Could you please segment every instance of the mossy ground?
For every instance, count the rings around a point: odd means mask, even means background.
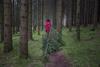
[[[65,43],[65,46],[62,47],[62,52],[64,52],[64,55],[71,60],[74,67],[99,67],[100,65],[100,28],[99,28],[95,31],[90,31],[90,27],[83,28],[82,26],[81,31],[81,39],[80,43],[79,41],[77,41],[76,37],[75,28],[71,31],[73,32],[69,32],[67,28],[64,28],[62,32],[62,37]],[[3,43],[0,43],[0,67],[43,67],[44,63],[43,65],[42,58],[43,60],[42,53],[42,34],[44,34],[44,32],[41,32],[41,35],[37,35],[39,34],[35,32],[34,31],[33,36],[34,39],[30,41],[29,42],[28,49],[29,47],[29,57],[26,61],[26,59],[23,59],[19,58],[19,44],[20,46],[19,41],[20,39],[19,34],[17,34],[13,35],[13,47],[14,47],[13,51],[9,52],[11,53],[5,54],[4,54],[2,50],[3,50]]]

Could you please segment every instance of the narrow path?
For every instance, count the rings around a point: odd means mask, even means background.
[[[49,63],[47,63],[45,67],[72,67],[72,65],[69,59],[66,59],[63,53],[61,52],[57,52],[52,54],[48,57],[49,59]]]

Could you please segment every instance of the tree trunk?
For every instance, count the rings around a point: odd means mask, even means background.
[[[77,17],[76,16],[77,22],[76,20],[77,24],[77,29],[76,30],[77,34],[77,38],[80,42],[80,0],[77,0],[77,9],[76,13]]]
[[[74,7],[73,12],[74,15],[73,16],[73,25],[76,26],[76,14],[77,4],[77,0],[74,0],[74,4],[73,9]]]
[[[1,36],[0,42],[3,42],[4,40],[4,9],[3,4],[3,0],[1,0],[2,2],[0,4],[0,9],[1,7],[0,12],[0,16],[1,14],[0,19],[0,38]]]
[[[20,0],[17,0],[16,11],[16,33],[19,32],[20,20]]]
[[[88,12],[89,12],[88,8],[89,10],[88,5],[88,0],[84,0],[84,4],[85,2],[84,7],[84,25],[86,28],[88,21]]]
[[[38,19],[36,18],[38,18],[38,14],[37,9],[38,11],[37,7],[38,3],[37,5],[37,0],[33,0],[33,19],[34,17],[33,22],[33,31],[36,31]]]
[[[18,12],[17,5],[17,1],[16,0],[12,0],[12,17],[13,15],[12,20],[12,31],[14,35],[16,32],[16,28],[18,23],[17,20],[18,22],[17,15],[18,15],[17,12]]]
[[[95,30],[97,26],[97,19],[98,7],[98,0],[94,0],[94,11],[93,15],[94,13],[93,20],[93,29]]]
[[[37,9],[38,15],[38,19],[37,17],[38,22],[37,23],[38,31],[38,35],[40,35],[40,29],[41,17],[41,1],[39,0],[37,0],[37,7],[38,11]]]
[[[52,11],[52,23],[53,21],[52,26],[55,30],[57,28],[56,15],[56,4],[57,0],[52,0],[51,4],[52,2],[51,6],[54,6],[50,8],[53,8],[51,9]]]
[[[42,25],[41,23],[42,27],[42,31],[44,27],[43,18],[43,13],[44,9],[43,11],[44,2],[45,1],[41,0],[41,7],[42,5],[41,9],[41,13],[42,17],[41,19]]]
[[[28,7],[28,39],[31,40],[32,40],[32,0],[27,0],[29,1],[28,4],[29,2]]]
[[[12,11],[12,7],[11,0],[4,0],[4,51],[5,53],[11,51],[13,49],[12,42],[12,13],[11,15]]]
[[[80,7],[81,7],[80,10],[80,20],[81,24],[80,22],[81,25],[84,24],[84,19],[85,17],[84,14],[85,16],[84,11],[85,6],[84,8],[85,4],[85,0],[81,0]]]
[[[68,21],[69,31],[73,30],[72,29],[72,0],[69,0],[68,5]]]
[[[21,4],[20,15],[20,36],[21,34],[20,41],[20,57],[24,58],[28,58],[28,0],[21,0]]]
[[[45,21],[48,17],[48,0],[43,0],[44,2],[43,1],[44,6],[43,4],[43,11],[44,9],[43,13],[44,17],[43,16],[44,23]]]
[[[56,11],[56,17],[57,27],[57,31],[60,32],[61,32],[62,19],[62,0],[57,0],[57,2],[56,0],[57,4],[56,7],[57,5],[56,9],[57,13]]]

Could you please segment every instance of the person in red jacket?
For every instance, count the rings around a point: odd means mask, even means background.
[[[45,31],[48,35],[51,29],[51,22],[48,18],[45,22]]]

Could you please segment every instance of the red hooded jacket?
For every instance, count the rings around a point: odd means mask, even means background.
[[[51,22],[48,18],[45,23],[45,30],[48,34],[50,32],[51,28]]]

